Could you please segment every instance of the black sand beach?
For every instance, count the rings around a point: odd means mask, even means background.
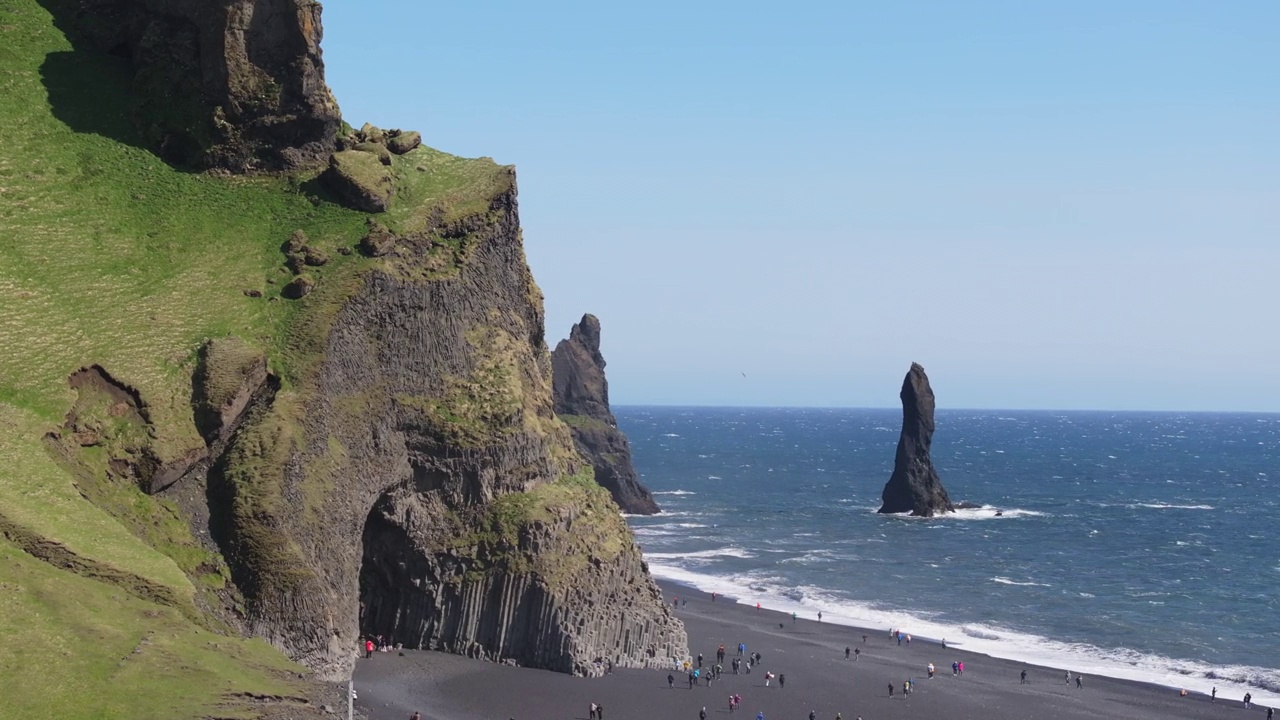
[[[723,598],[713,603],[705,593],[663,582],[664,596],[688,598],[678,612],[688,631],[692,654],[704,654],[704,667],[714,666],[717,646],[724,644],[727,654],[723,680],[690,689],[684,672],[675,671],[676,689],[667,688],[668,671],[619,669],[602,678],[586,679],[551,672],[504,666],[436,652],[376,653],[373,659],[358,661],[355,676],[359,707],[373,720],[404,720],[418,710],[426,720],[496,720],[587,719],[590,702],[601,704],[608,720],[697,719],[703,706],[710,718],[735,717],[752,720],[762,711],[767,720],[804,720],[812,710],[820,720],[832,720],[840,712],[845,720],[944,718],[955,720],[1125,718],[1264,718],[1266,708],[1243,709],[1240,697],[1179,696],[1177,690],[1129,681],[1085,675],[1081,690],[1065,681],[1065,670],[1052,670],[966,652],[919,639],[899,647],[884,628],[863,630],[802,618],[794,622],[789,615],[738,604]],[[733,676],[729,662],[739,642],[763,656],[761,666],[748,675]],[[764,671],[786,676],[786,687],[764,687]],[[733,692],[742,696],[742,706],[730,716],[727,699]],[[862,649],[858,660],[844,660],[845,647]],[[910,697],[902,697],[902,683],[909,679],[916,685]],[[964,676],[952,676],[951,662],[964,662]],[[935,664],[937,677],[928,680],[925,666]],[[1028,684],[1020,684],[1019,673],[1028,671]],[[892,700],[887,692],[890,682],[895,686]]]

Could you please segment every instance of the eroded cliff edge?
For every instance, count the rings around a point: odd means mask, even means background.
[[[348,677],[361,633],[387,635],[409,647],[433,648],[589,676],[600,671],[599,658],[620,666],[665,666],[687,653],[684,629],[665,605],[617,508],[577,453],[568,430],[554,415],[550,358],[543,335],[542,297],[527,268],[520,233],[514,171],[486,160],[466,161],[411,143],[373,128],[343,134],[319,63],[319,5],[301,0],[50,2],[56,18],[100,49],[128,58],[135,68],[134,105],[142,140],[171,160],[236,172],[291,168],[313,171],[293,179],[303,188],[334,148],[355,164],[350,178],[357,187],[373,168],[382,200],[360,237],[343,237],[341,217],[323,227],[334,261],[299,232],[280,238],[286,285],[269,276],[262,288],[221,288],[267,303],[288,303],[271,335],[210,337],[171,375],[190,379],[186,392],[157,398],[158,380],[135,388],[97,364],[70,376],[77,403],[46,440],[56,459],[86,486],[130,482],[183,508],[210,556],[184,571],[219,592],[196,596],[192,610],[269,641],[329,680]],[[187,114],[153,120],[152,111],[173,85],[193,91],[174,100]],[[132,511],[122,505],[105,508],[124,521]],[[181,540],[194,558],[200,543]]]
[[[576,446],[592,465],[596,482],[608,489],[614,500],[624,512],[635,514],[657,514],[659,508],[650,491],[640,483],[632,461],[629,443],[625,435],[619,428],[610,407],[604,357],[600,351],[600,322],[594,315],[584,314],[580,322],[573,326],[568,338],[559,342],[552,354],[555,412],[570,426]]]

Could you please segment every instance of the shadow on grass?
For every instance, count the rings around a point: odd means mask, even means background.
[[[129,61],[107,55],[81,51],[67,51],[48,54],[40,68],[40,73],[54,116],[76,132],[99,135],[134,147],[144,147],[140,136],[131,123],[129,98],[132,70]]]

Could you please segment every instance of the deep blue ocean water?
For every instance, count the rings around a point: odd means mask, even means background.
[[[631,442],[637,469],[663,509],[661,516],[628,518],[655,575],[773,608],[888,631],[891,627],[988,654],[1100,674],[1238,696],[1248,688],[1258,700],[1280,700],[1280,415],[997,411],[939,411],[932,456],[951,498],[987,506],[933,520],[876,515],[882,487],[890,475],[902,417],[899,410],[837,409],[710,409],[626,407],[614,409]]]

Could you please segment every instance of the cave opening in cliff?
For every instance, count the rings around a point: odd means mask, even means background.
[[[403,523],[403,518],[398,518],[389,490],[375,502],[367,517],[362,534],[363,555],[359,579],[359,625],[362,636],[373,638],[380,636],[390,645],[399,643],[408,648],[421,648],[429,641],[435,621],[435,604],[433,575],[426,558],[416,551]]]

